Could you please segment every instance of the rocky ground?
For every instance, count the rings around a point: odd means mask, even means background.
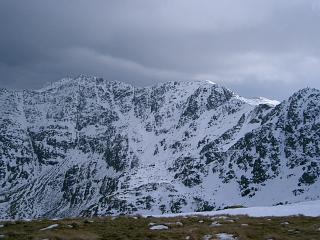
[[[184,216],[165,218],[133,216],[108,217],[87,219],[81,218],[57,220],[44,220],[4,222],[0,223],[0,238],[5,239],[37,239],[41,240],[48,239],[59,239],[63,240],[80,239],[140,239],[164,239],[207,240],[212,239],[229,240],[236,239],[240,240],[249,239],[272,239],[276,240],[297,239],[320,239],[320,217],[306,217],[302,216],[288,217],[263,217],[255,218],[244,216],[231,216],[227,215],[213,216]]]

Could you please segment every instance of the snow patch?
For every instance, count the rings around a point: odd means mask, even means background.
[[[251,99],[242,97],[238,95],[235,95],[236,98],[240,100],[245,102],[250,105],[256,105],[265,104],[273,106],[276,106],[280,104],[280,102],[276,100],[272,100],[267,98],[262,97],[254,98]]]
[[[181,216],[198,215],[205,216],[228,215],[247,215],[251,217],[255,217],[278,216],[276,217],[287,216],[302,215],[307,216],[316,217],[320,216],[320,200],[316,200],[314,201],[310,201],[297,203],[293,204],[273,206],[250,207],[246,208],[240,208],[221,210],[217,211],[201,212],[185,213],[173,214],[155,215],[152,216],[156,217],[172,217]]]

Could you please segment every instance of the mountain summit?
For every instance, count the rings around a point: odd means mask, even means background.
[[[254,206],[259,205],[268,205],[318,199],[320,194],[319,180],[320,170],[320,91],[315,89],[302,89],[281,103],[264,99],[247,99],[239,96],[228,89],[208,81],[170,82],[143,88],[136,88],[128,84],[82,75],[76,78],[67,78],[35,91],[15,91],[0,88],[0,218],[71,217],[126,213],[137,213],[154,214],[212,210],[234,205]]]

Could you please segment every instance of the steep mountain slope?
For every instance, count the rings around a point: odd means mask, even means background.
[[[20,91],[0,90],[0,214],[2,218],[84,216],[117,213],[154,213],[213,210],[230,205],[266,205],[319,198],[320,153],[319,136],[320,91],[313,89],[303,89],[277,106],[265,99],[246,99],[238,96],[224,87],[205,81],[181,82],[170,82],[151,87],[138,88],[119,82],[106,81],[100,78],[81,76],[74,79],[64,79],[38,91]]]

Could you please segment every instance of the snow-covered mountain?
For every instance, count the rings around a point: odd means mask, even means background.
[[[81,76],[62,80],[37,91],[14,91],[0,88],[0,218],[19,218],[85,216],[119,213],[131,213],[154,214],[214,210],[234,205],[257,206],[320,199],[320,91],[315,89],[302,89],[280,104],[263,98],[246,99],[219,85],[206,81],[170,82],[151,87],[137,88],[127,84],[93,77]]]

